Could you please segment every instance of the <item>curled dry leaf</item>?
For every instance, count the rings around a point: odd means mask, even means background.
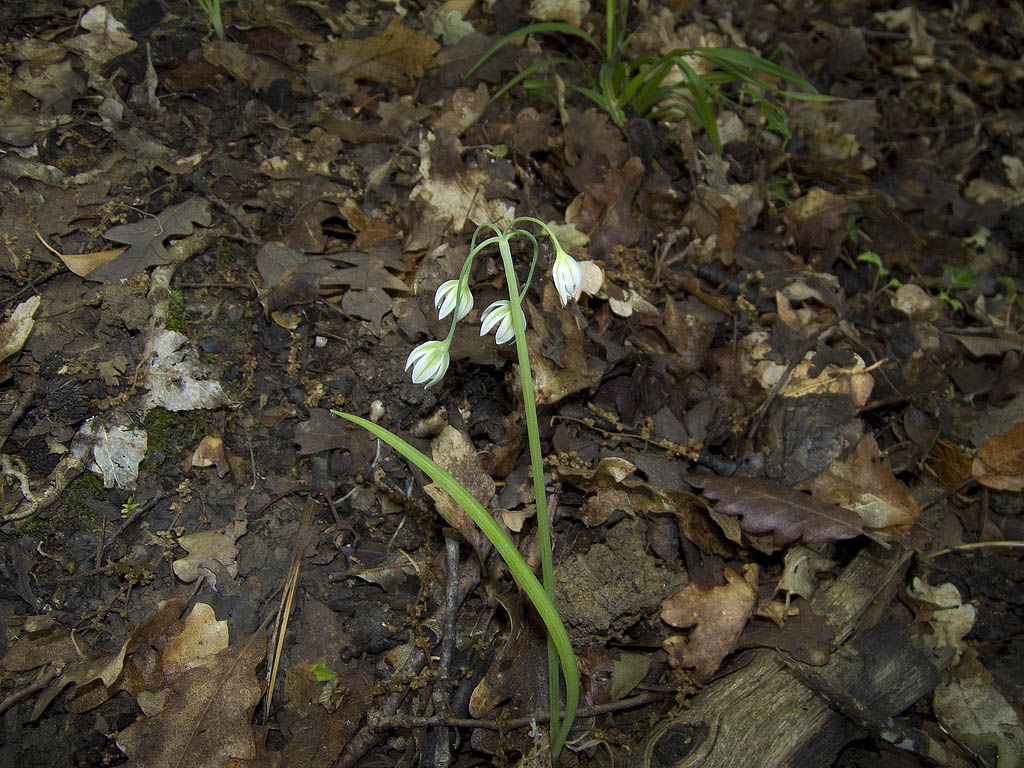
[[[0,361],[1,361],[21,350],[34,326],[34,315],[39,305],[41,297],[37,295],[29,298],[17,306],[9,319],[0,325]]]
[[[1019,422],[1004,434],[989,437],[985,440],[973,462],[972,473],[977,480],[988,487],[1004,491],[1019,492],[1024,489],[1024,422]]]
[[[915,577],[909,590],[909,596],[935,607],[925,611],[919,611],[919,617],[929,624],[934,635],[941,644],[955,650],[958,659],[966,648],[964,639],[973,627],[976,616],[976,610],[973,605],[963,603],[959,590],[951,582],[933,586],[919,577]]]
[[[920,507],[905,484],[895,478],[887,462],[881,457],[877,441],[870,435],[864,435],[846,460],[836,460],[830,467],[807,484],[816,499],[838,505],[857,514],[866,526],[873,529],[879,529],[910,525],[920,516]]]
[[[473,445],[465,435],[447,424],[431,443],[432,459],[456,478],[486,510],[495,496],[494,480],[487,474]],[[434,501],[438,513],[470,543],[483,562],[491,548],[491,544],[466,511],[457,504],[446,491],[436,484],[431,483],[423,488]]]
[[[784,559],[783,573],[778,584],[778,589],[787,593],[787,603],[791,595],[800,595],[809,601],[814,594],[817,574],[828,570],[832,564],[831,560],[812,549],[805,546],[797,546],[787,552]]]
[[[195,449],[190,460],[190,467],[203,468],[215,466],[218,477],[222,479],[229,470],[228,462],[224,447],[222,438],[215,436],[205,436],[200,442]]]
[[[775,547],[780,548],[799,539],[808,542],[825,542],[851,538],[865,533],[859,517],[856,513],[838,506],[820,501],[808,495],[772,482],[748,478],[725,478],[701,475],[686,475],[682,478],[692,485],[701,487],[705,496],[717,502],[714,511],[732,516],[742,516],[741,529],[748,534],[772,534]]]
[[[705,682],[715,673],[726,656],[734,650],[741,632],[752,614],[757,600],[758,568],[755,564],[744,565],[744,575],[740,576],[731,569],[725,569],[726,585],[703,590],[691,583],[685,589],[662,602],[662,620],[672,626],[683,629],[694,627],[689,636],[674,635],[665,641],[664,646],[673,667],[693,668],[698,679]]]

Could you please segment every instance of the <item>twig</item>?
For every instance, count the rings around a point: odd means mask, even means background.
[[[405,686],[400,690],[389,694],[375,711],[367,714],[367,723],[348,743],[333,768],[351,768],[371,749],[384,739],[376,722],[386,720],[396,712],[407,694],[409,686]],[[480,581],[480,566],[477,558],[468,558],[458,580],[457,605],[462,602]],[[426,655],[421,649],[411,653],[402,669],[397,672],[395,677],[410,680],[420,673],[426,664]],[[439,725],[438,721],[430,725]]]
[[[464,718],[424,717],[401,716],[376,718],[371,725],[379,729],[432,727],[443,724],[454,727],[489,730],[513,729],[528,727],[535,723],[547,722],[550,718],[550,712],[545,710],[529,715],[507,720],[491,720]],[[664,700],[668,694],[660,692],[648,692],[606,704],[578,708],[577,718],[595,717],[636,708]]]
[[[451,531],[445,530],[446,552],[446,572],[445,616],[438,669],[439,685],[435,687],[432,698],[435,714],[447,716],[451,714],[450,707],[450,671],[455,642],[456,617],[458,608],[459,582],[459,538]],[[434,768],[448,768],[451,762],[449,726],[445,723],[438,726],[435,737],[434,754]]]
[[[269,682],[266,694],[264,716],[264,725],[268,722],[271,711],[272,700],[285,639],[292,605],[301,568],[302,556],[309,542],[308,532],[312,530],[313,516],[315,504],[312,497],[307,496],[296,537],[292,545],[291,561],[288,576],[283,590],[274,631],[275,649],[273,660],[268,669]]]
[[[100,546],[98,560],[101,560],[105,549],[127,529],[131,525],[138,520],[141,516],[145,514],[168,494],[159,493],[137,508],[126,518],[108,539]],[[97,568],[101,567],[103,563],[97,562]]]
[[[21,396],[9,415],[0,424],[0,448],[2,448],[17,422],[21,419],[31,402],[35,394],[35,388],[34,386],[27,389]]]
[[[57,664],[49,664],[38,673],[35,680],[21,689],[13,692],[0,702],[0,714],[1,714],[18,702],[31,696],[37,692],[45,689],[61,670]]]
[[[924,559],[929,560],[957,551],[965,551],[989,548],[1024,548],[1024,541],[1014,540],[1004,540],[1000,541],[989,541],[969,543],[945,548],[933,553],[926,555]]]

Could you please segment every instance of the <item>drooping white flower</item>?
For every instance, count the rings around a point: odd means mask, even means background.
[[[438,288],[435,294],[435,306],[438,310],[439,319],[443,319],[455,309],[456,321],[461,320],[471,311],[474,305],[474,298],[466,283],[459,291],[460,281],[455,278],[442,283]]]
[[[425,389],[437,383],[444,375],[449,365],[450,359],[448,342],[440,340],[431,340],[415,347],[408,357],[405,371],[412,367],[412,379],[415,384],[425,383]]]
[[[577,262],[557,244],[555,260],[552,270],[552,277],[563,307],[578,293],[582,282],[582,272]]]
[[[511,311],[511,305],[509,300],[499,300],[489,305],[483,312],[481,316],[481,328],[480,335],[484,336],[496,327],[495,340],[498,345],[503,344],[514,338],[514,329]]]

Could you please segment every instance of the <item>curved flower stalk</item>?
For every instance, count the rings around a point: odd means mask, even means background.
[[[427,388],[434,385],[443,377],[447,370],[450,362],[450,356],[449,352],[450,340],[432,340],[419,345],[408,356],[405,368],[407,372],[412,366],[412,381],[417,384],[424,383]]]
[[[439,286],[435,294],[435,306],[438,310],[438,319],[443,319],[455,309],[455,323],[464,318],[472,309],[474,305],[474,298],[467,284],[458,279],[452,279],[444,282]]]
[[[499,300],[488,306],[482,313],[480,335],[484,336],[496,327],[495,341],[499,346],[513,339],[515,334],[511,311],[511,306],[509,300]]]

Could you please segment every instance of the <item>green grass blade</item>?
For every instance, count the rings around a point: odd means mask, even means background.
[[[562,57],[553,57],[541,60],[530,65],[511,79],[491,97],[492,102],[513,88],[522,81],[533,76],[537,72],[559,64],[576,64],[572,60]]]
[[[723,151],[712,106],[711,97],[701,77],[684,58],[680,57],[675,60],[676,65],[683,75],[686,86],[690,91],[693,98],[693,109],[697,117],[697,121],[707,132],[716,150],[719,154]]]
[[[511,540],[487,511],[455,478],[424,454],[393,433],[367,420],[349,413],[333,410],[334,414],[363,428],[393,448],[445,490],[462,507],[491,542],[537,610],[556,648],[561,665],[566,692],[565,715],[557,732],[551,734],[552,753],[557,756],[571,729],[579,701],[579,679],[576,659],[567,632],[554,604]]]
[[[771,76],[781,81],[791,83],[812,93],[816,92],[814,86],[803,77],[792,71],[751,52],[733,48],[707,48],[694,50],[695,54],[724,69],[730,69],[744,73],[743,79],[771,90],[777,90],[758,77],[755,73]]]
[[[525,26],[510,33],[489,48],[466,73],[464,79],[470,76],[490,58],[502,48],[507,45],[530,34],[537,33],[553,33],[564,34],[577,37],[585,41],[599,53],[603,55],[602,49],[593,38],[593,37],[583,30],[565,22],[544,22]]]

